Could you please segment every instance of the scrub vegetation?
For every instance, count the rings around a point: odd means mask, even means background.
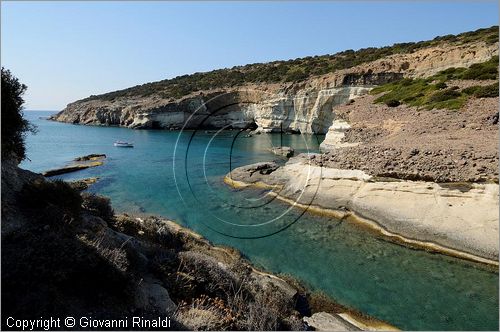
[[[12,75],[10,71],[2,67],[1,70],[1,89],[2,93],[1,98],[1,141],[2,157],[10,157],[14,156],[20,161],[26,158],[25,153],[24,137],[27,132],[35,132],[36,128],[23,118],[22,111],[24,102],[23,95],[28,87],[21,83],[16,77]]]
[[[395,107],[403,104],[419,107],[426,109],[460,109],[467,101],[470,97],[483,98],[498,97],[499,93],[498,82],[488,85],[476,85],[460,90],[458,86],[449,86],[451,80],[491,80],[498,79],[498,70],[499,60],[498,56],[494,56],[489,60],[483,63],[475,64],[468,68],[450,68],[425,79],[413,79],[407,78],[386,84],[373,89],[370,93],[375,95],[384,93],[374,101],[380,103],[384,103],[390,107]]]
[[[498,25],[489,28],[453,35],[440,36],[428,41],[401,43],[379,48],[372,47],[356,50],[347,50],[331,55],[311,56],[283,61],[275,61],[267,63],[258,63],[181,76],[170,79],[145,84],[96,96],[93,95],[81,101],[100,100],[113,100],[120,97],[144,97],[155,94],[165,98],[179,98],[196,91],[235,86],[251,83],[278,83],[298,81],[306,79],[312,76],[327,74],[339,70],[349,68],[395,54],[410,53],[420,49],[445,43],[461,45],[466,43],[482,41],[489,44],[498,42]]]
[[[115,215],[108,199],[94,194],[80,193],[64,181],[46,181],[39,179],[25,184],[16,196],[21,213],[15,217],[23,221],[23,227],[2,236],[2,275],[4,314],[13,317],[33,318],[49,316],[62,317],[70,315],[77,318],[85,316],[91,311],[94,318],[117,319],[134,315],[151,319],[166,314],[171,317],[173,329],[181,330],[305,330],[306,326],[301,317],[320,311],[335,313],[348,312],[363,315],[333,302],[325,296],[318,297],[316,293],[310,293],[292,277],[283,278],[281,282],[272,282],[273,278],[261,277],[235,249],[221,247],[215,248],[207,241],[155,217],[144,217],[140,219],[126,215]],[[172,303],[166,312],[159,312],[157,307],[145,307],[137,303],[138,295],[145,291],[140,285],[153,278],[155,289],[164,288],[165,292],[161,298]],[[147,296],[156,297],[162,292],[155,291]]]

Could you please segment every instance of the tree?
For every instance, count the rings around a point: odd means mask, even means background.
[[[2,67],[1,72],[1,138],[2,158],[14,158],[19,162],[26,158],[24,140],[26,132],[36,132],[35,127],[23,118],[23,107],[24,101],[22,97],[27,88],[24,84],[20,83],[18,79],[12,75],[10,71]]]

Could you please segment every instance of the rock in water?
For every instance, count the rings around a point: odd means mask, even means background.
[[[282,147],[273,147],[271,150],[274,154],[288,158],[292,157],[294,154],[294,149],[290,147],[284,146]]]
[[[87,155],[75,158],[74,161],[90,161],[102,159],[106,158],[106,155],[104,154],[90,154],[88,155]]]
[[[331,314],[324,312],[314,313],[311,317],[304,317],[303,319],[309,327],[313,327],[317,331],[357,331],[360,329],[343,319],[339,316],[335,314]]]
[[[82,191],[88,189],[88,187],[96,182],[100,178],[96,177],[92,177],[90,178],[86,178],[79,180],[72,181],[68,182],[71,187],[79,191]]]
[[[48,177],[77,171],[85,169],[92,167],[95,167],[103,165],[103,160],[107,156],[104,154],[91,154],[75,158],[74,161],[81,162],[60,168],[54,169],[49,170],[42,173],[43,176]]]
[[[77,171],[85,169],[92,167],[95,167],[103,165],[103,162],[99,161],[94,161],[89,163],[83,164],[77,164],[56,169],[49,170],[42,173],[43,176],[48,177]]]

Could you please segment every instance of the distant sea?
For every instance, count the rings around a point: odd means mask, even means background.
[[[272,272],[292,275],[314,290],[328,294],[337,302],[407,330],[498,330],[498,272],[492,272],[478,264],[419,250],[413,250],[383,240],[347,222],[315,216],[269,198],[264,190],[234,190],[223,184],[223,177],[231,168],[255,162],[274,160],[284,163],[269,151],[270,146],[290,145],[298,152],[317,152],[323,136],[265,134],[246,137],[247,132],[231,131],[185,131],[131,130],[127,128],[83,126],[59,123],[46,120],[50,112],[26,111],[25,116],[38,127],[38,133],[27,137],[27,160],[22,163],[21,167],[38,172],[68,164],[76,157],[93,153],[106,153],[105,165],[62,176],[66,180],[90,177],[101,178],[89,191],[110,197],[116,212],[157,214],[191,228],[215,243],[236,247],[257,266]],[[135,148],[117,148],[112,145],[116,139],[134,142]]]

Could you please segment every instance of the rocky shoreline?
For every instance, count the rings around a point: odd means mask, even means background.
[[[321,167],[306,161],[311,159],[301,155],[293,158],[284,166],[280,167],[273,163],[260,163],[236,168],[225,177],[225,182],[234,187],[240,188],[250,185],[271,188],[272,194],[293,205],[308,211],[358,223],[376,231],[392,241],[413,247],[420,248],[491,265],[498,266],[498,185],[493,183],[447,184],[419,181],[378,180],[360,170],[350,170]],[[318,159],[322,155],[314,155]]]
[[[2,167],[2,281],[5,288],[3,299],[10,304],[4,313],[13,316],[33,317],[71,314],[75,317],[83,316],[91,312],[94,318],[106,318],[139,315],[150,317],[169,316],[175,329],[201,330],[239,329],[262,330],[301,330],[313,328],[317,330],[397,330],[393,326],[333,302],[322,294],[312,293],[290,277],[273,275],[255,268],[235,249],[214,245],[198,234],[169,220],[149,215],[115,215],[108,199],[88,193],[78,193],[80,183],[69,185],[61,181],[48,181],[38,174],[19,169],[14,162],[4,162]],[[86,186],[96,179],[87,179]]]

